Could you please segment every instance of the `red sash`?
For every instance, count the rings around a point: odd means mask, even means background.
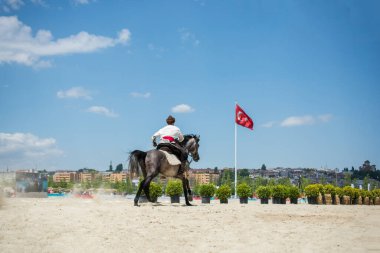
[[[171,142],[175,142],[175,139],[173,137],[169,136],[164,136],[161,138],[167,140]]]

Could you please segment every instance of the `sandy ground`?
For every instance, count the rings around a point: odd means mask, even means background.
[[[354,252],[380,252],[380,206],[317,206],[304,204],[294,205],[261,205],[256,201],[251,201],[246,205],[241,205],[234,199],[227,205],[222,205],[215,201],[208,205],[195,201],[193,207],[187,207],[182,204],[170,204],[167,199],[162,199],[160,204],[143,203],[140,207],[134,207],[132,200],[120,197],[99,197],[88,199],[53,197],[43,199],[19,198],[5,199],[0,211],[0,252],[152,252]]]

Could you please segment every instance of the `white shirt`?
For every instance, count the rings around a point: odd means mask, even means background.
[[[179,128],[173,125],[167,125],[159,130],[154,134],[152,138],[153,140],[157,137],[159,137],[161,138],[160,143],[161,142],[166,141],[161,139],[163,138],[162,137],[166,136],[170,136],[174,138],[179,140],[179,142],[182,142],[184,138]]]

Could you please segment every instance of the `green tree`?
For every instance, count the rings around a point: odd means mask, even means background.
[[[222,171],[220,177],[220,181],[219,185],[221,185],[226,184],[231,185],[231,182],[234,182],[234,172],[232,170],[226,169]]]
[[[292,185],[290,179],[286,177],[286,179],[284,176],[283,178],[279,178],[277,181],[277,184],[288,186],[291,186]]]
[[[369,180],[368,173],[367,176],[364,177],[363,182],[363,189],[366,190],[368,189]]]
[[[276,180],[274,178],[270,178],[272,179],[269,179],[268,184],[270,186],[275,186],[276,184]]]
[[[91,183],[91,188],[99,189],[103,184],[103,182],[101,177],[95,177],[94,181]]]
[[[241,178],[248,177],[249,177],[249,170],[247,169],[242,169],[238,171],[238,176],[243,177]]]
[[[57,188],[58,186],[57,185],[53,180],[53,176],[49,176],[48,179],[48,187]]]
[[[258,177],[254,179],[253,182],[252,188],[255,193],[256,189],[260,186],[266,186],[268,184],[268,180],[262,177]]]
[[[309,178],[307,178],[301,177],[300,180],[300,191],[303,192],[304,192],[306,186],[310,185],[310,183],[311,183]]]
[[[262,163],[261,170],[266,170],[266,166],[267,165],[263,164]]]
[[[349,173],[344,173],[344,185],[346,186],[351,185],[352,180],[351,179],[351,174]]]
[[[86,189],[86,190],[91,188],[92,186],[90,181],[89,180],[85,180],[87,181],[82,184],[82,188]]]
[[[130,178],[127,178],[126,181],[126,193],[128,194],[132,194],[134,192],[134,188],[132,182]]]
[[[122,164],[118,164],[116,167],[115,172],[119,172],[118,173],[122,171],[123,171],[123,165]]]

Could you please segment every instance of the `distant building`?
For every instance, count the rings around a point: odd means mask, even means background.
[[[75,172],[56,172],[53,176],[53,182],[57,183],[62,182],[77,182],[79,179],[78,174]]]
[[[215,172],[214,170],[206,170],[198,169],[200,170],[192,171],[194,172],[190,174],[190,178],[197,184],[205,184],[212,183],[217,184],[218,181],[220,176],[219,172]]]
[[[78,179],[80,183],[88,182],[92,182],[95,178],[95,174],[93,173],[89,173],[82,172],[78,173]]]
[[[126,181],[129,176],[129,173],[123,171],[123,172],[118,173],[108,172],[103,172],[101,173],[101,177],[103,182],[109,182],[113,183]]]
[[[376,165],[372,165],[371,166],[370,161],[366,160],[363,165],[359,167],[359,171],[369,172],[374,171],[376,171]]]
[[[122,172],[120,173],[112,173],[110,176],[109,181],[112,183],[121,182],[125,182],[127,178],[128,177],[130,176],[126,173],[128,172]]]

